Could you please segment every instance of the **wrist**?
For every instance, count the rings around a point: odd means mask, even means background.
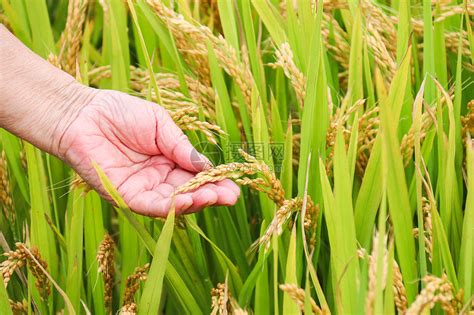
[[[64,152],[61,151],[61,145],[62,139],[69,127],[77,118],[82,110],[92,101],[99,91],[95,89],[84,86],[75,81],[61,87],[57,92],[55,96],[48,104],[47,108],[51,108],[51,112],[41,121],[37,121],[41,125],[40,130],[44,130],[44,134],[36,136],[32,135],[32,141],[38,143],[38,147],[64,160]],[[48,134],[47,138],[43,136]],[[40,144],[41,140],[45,142]]]
[[[39,148],[55,155],[60,155],[59,148],[59,143],[65,131],[82,109],[96,95],[96,90],[81,85],[72,77],[66,73],[56,68],[32,52],[3,27],[0,26],[0,126],[31,143]]]

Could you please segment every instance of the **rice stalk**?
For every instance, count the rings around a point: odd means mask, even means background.
[[[27,314],[28,314],[28,304],[26,300],[24,299],[21,301],[14,301],[10,299],[9,300],[9,304],[12,311],[14,315]]]
[[[369,255],[369,261],[368,284],[368,288],[365,307],[366,314],[370,315],[374,313],[374,306],[376,297],[377,275],[377,265],[378,249],[379,249],[378,245],[381,240],[379,234],[375,233],[373,240],[372,251],[371,255]],[[384,246],[384,252],[382,266],[383,264],[382,288],[385,288],[386,282],[388,263],[388,252],[386,249],[387,241],[387,237],[383,238]]]
[[[224,283],[218,283],[216,287],[211,289],[211,315],[222,315],[226,314],[239,315],[246,315],[249,313],[242,309],[234,298],[229,290],[227,279]]]
[[[326,136],[326,149],[328,153],[326,159],[326,168],[327,174],[331,174],[332,164],[334,153],[334,149],[338,128],[341,128],[344,137],[347,144],[350,136],[350,127],[345,127],[348,121],[352,114],[353,114],[362,107],[366,100],[358,100],[352,105],[348,107],[344,106],[344,105],[337,109],[335,114],[331,115],[330,124]],[[347,102],[346,98],[343,102]]]
[[[215,51],[217,59],[220,65],[235,81],[242,93],[249,109],[250,109],[252,88],[254,80],[249,68],[240,60],[236,51],[222,36],[217,36],[213,35],[210,29],[204,26],[195,26],[167,7],[160,0],[147,0],[147,3],[152,7],[156,14],[160,17],[170,30],[175,38],[178,49],[186,54],[193,54],[192,58],[199,63],[198,73],[209,73],[209,68],[207,60],[207,43],[209,42]]]
[[[474,135],[474,100],[471,100],[467,105],[468,110],[465,116],[461,117],[462,134],[467,138],[469,134],[470,136]]]
[[[226,133],[217,125],[212,124],[208,122],[198,120],[197,115],[199,114],[197,110],[193,108],[183,108],[170,113],[171,117],[178,127],[179,127],[183,130],[195,131],[199,131],[203,133],[206,137],[209,142],[217,146],[216,135],[222,135]]]
[[[292,162],[294,166],[298,166],[299,162],[300,149],[301,141],[301,134],[299,133],[295,133],[292,138],[293,146]]]
[[[441,6],[440,11],[441,11],[436,17],[434,21],[436,23],[441,22],[452,16],[457,15],[466,14],[470,16],[474,15],[474,3],[471,3],[467,2],[462,4],[456,5],[445,6]]]
[[[124,295],[123,302],[124,305],[122,309],[131,309],[134,304],[136,309],[135,299],[135,295],[140,287],[140,283],[145,281],[148,276],[148,271],[150,266],[149,262],[142,267],[137,267],[133,273],[129,276],[127,278],[126,282]]]
[[[349,68],[349,57],[347,53],[350,49],[349,41],[349,37],[347,33],[339,24],[332,15],[324,13],[322,23],[322,32],[324,43],[325,45],[332,54],[333,57],[342,67],[344,69],[345,77],[347,77],[347,72]],[[329,30],[332,29],[332,32]]]
[[[211,289],[211,298],[212,302],[211,307],[211,314],[214,315],[226,315],[232,311],[229,301],[229,297],[230,293],[229,293],[227,285],[224,283],[218,283],[216,288]]]
[[[297,304],[301,311],[304,311],[305,301],[306,297],[305,296],[305,291],[301,288],[300,288],[295,284],[290,284],[286,283],[288,284],[280,284],[279,287],[282,291],[288,294],[293,301]],[[310,301],[311,309],[313,314],[323,314],[322,310],[310,296]]]
[[[403,277],[397,262],[394,259],[393,264],[393,281],[394,299],[397,310],[399,314],[405,314],[408,307],[408,300],[406,291],[405,287],[403,283]]]
[[[59,61],[65,71],[75,77],[76,75],[76,67],[81,46],[84,25],[86,18],[86,13],[89,0],[70,0],[68,7],[68,14],[65,28],[61,36],[61,51],[59,55]]]
[[[3,255],[8,258],[0,264],[0,271],[3,277],[5,286],[6,288],[13,274],[17,269],[27,265],[33,276],[36,278],[35,285],[39,292],[42,300],[46,301],[51,293],[51,283],[38,265],[38,262],[43,269],[47,269],[48,265],[42,258],[37,248],[31,248],[30,251],[36,260],[33,259],[28,252],[28,249],[24,243],[16,242],[16,251],[9,251]]]
[[[58,68],[58,69],[62,69],[62,66],[58,57],[58,56],[52,53],[51,52],[48,56],[47,61],[52,65]]]
[[[462,291],[456,293],[453,285],[444,273],[441,278],[432,275],[428,275],[423,278],[423,282],[425,283],[425,287],[416,298],[406,313],[408,315],[420,314],[427,310],[432,310],[436,303],[439,303],[446,314],[457,314],[462,307]]]
[[[379,107],[374,107],[374,108],[366,112],[359,118],[358,131],[359,132],[358,139],[358,148],[356,164],[359,175],[363,175],[369,159],[372,148],[375,142],[376,136],[377,136],[380,122],[379,113]]]
[[[414,125],[412,126],[407,133],[403,136],[400,147],[403,157],[404,165],[407,166],[412,159],[414,151],[415,131]],[[422,114],[422,119],[420,134],[420,140],[422,143],[429,129],[433,124],[434,120],[433,119],[432,112],[427,111]]]
[[[133,315],[137,314],[137,305],[134,303],[130,303],[132,304],[127,304],[122,307],[119,311],[119,314],[122,315]]]
[[[423,197],[422,203],[423,205],[422,209],[423,213],[423,217],[424,223],[423,221],[424,230],[425,236],[424,234],[425,244],[425,250],[431,263],[432,259],[433,247],[433,237],[432,233],[433,227],[432,228],[431,210],[431,205],[428,199]],[[418,228],[414,228],[414,236],[416,237],[420,237]]]
[[[96,259],[98,263],[98,272],[102,274],[104,282],[104,299],[106,308],[109,314],[112,312],[112,306],[113,288],[115,272],[114,255],[115,247],[115,243],[112,238],[109,234],[105,234],[103,239],[99,245],[97,253]]]
[[[457,52],[459,48],[459,36],[461,33],[461,51],[463,56],[470,56],[470,48],[468,37],[468,35],[466,31],[461,30],[460,32],[452,32],[446,31],[444,34],[444,38],[447,49],[453,52]],[[411,24],[413,28],[413,32],[418,36],[423,37],[424,28],[424,24],[422,20],[417,19],[413,18],[411,20]],[[393,16],[389,16],[393,23],[397,25],[399,22],[397,16]],[[421,49],[423,49],[423,44],[421,43],[419,47]]]
[[[282,206],[285,200],[285,193],[280,181],[276,177],[275,175],[266,164],[241,150],[238,151],[244,158],[246,162],[241,163],[237,162],[219,165],[211,169],[203,171],[199,173],[182,186],[178,187],[175,193],[184,193],[196,189],[204,184],[217,182],[226,179],[232,179],[237,180],[238,183],[251,186],[253,189],[267,194],[272,201],[279,206]],[[253,179],[245,178],[249,175],[258,175],[262,178]],[[242,176],[243,180],[239,180]]]
[[[26,170],[28,169],[28,162],[26,156],[26,152],[24,148],[23,147],[19,153],[20,163],[23,169]]]
[[[388,83],[394,75],[397,68],[397,66],[394,55],[393,47],[387,45],[383,39],[383,35],[379,32],[379,28],[373,24],[369,22],[366,26],[368,31],[366,37],[367,43],[373,54],[375,61],[384,74],[384,78]]]
[[[205,184],[217,182],[226,179],[233,179],[237,184],[249,186],[252,189],[266,194],[279,208],[276,212],[274,217],[263,236],[252,245],[251,250],[258,248],[261,244],[267,251],[269,247],[269,242],[273,234],[280,235],[282,232],[282,227],[288,220],[293,212],[300,210],[303,205],[303,198],[298,197],[291,199],[285,199],[285,192],[280,181],[265,163],[246,153],[242,150],[238,151],[244,158],[246,162],[240,163],[236,162],[220,165],[208,170],[203,171],[199,173],[175,191],[176,194],[183,193],[194,190]],[[319,213],[319,207],[314,205],[310,197],[307,195],[307,211],[304,224],[309,229],[314,229]],[[253,178],[248,178],[252,175],[258,175],[261,177]]]
[[[367,314],[373,314],[373,304],[375,300],[375,291],[377,278],[376,277],[376,267],[377,263],[376,261],[378,253],[376,245],[379,243],[378,235],[375,235],[373,241],[373,247],[372,252],[369,256],[364,248],[360,248],[357,250],[358,258],[363,259],[369,259],[368,287],[365,308]],[[393,260],[392,275],[394,300],[398,315],[399,314],[405,314],[408,306],[408,301],[405,287],[403,283],[403,278],[400,269],[396,260]],[[385,288],[388,272],[387,268],[388,264],[388,252],[384,252],[382,288]],[[388,240],[384,240],[385,245]]]
[[[11,184],[9,179],[8,166],[5,151],[2,150],[0,158],[0,201],[6,218],[13,224],[15,221],[16,215],[14,207],[12,195]]]
[[[252,245],[251,250],[255,249],[262,245],[265,247],[265,251],[269,250],[271,237],[274,235],[278,236],[282,234],[284,225],[290,218],[294,211],[300,211],[303,205],[303,198],[296,197],[290,200],[285,200],[281,206],[276,212],[272,221],[271,221],[263,235]],[[316,223],[317,218],[319,214],[319,207],[316,207],[309,196],[307,196],[307,209],[304,225],[306,229],[309,229],[311,225]],[[314,246],[314,243],[309,245]]]
[[[301,108],[303,105],[306,93],[306,79],[302,72],[298,69],[293,60],[293,53],[289,44],[287,43],[282,43],[275,53],[276,57],[276,62],[269,65],[275,68],[280,67],[282,68],[285,74],[289,79],[296,93],[297,99]]]

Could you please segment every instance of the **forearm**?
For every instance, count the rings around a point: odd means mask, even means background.
[[[0,24],[0,126],[40,148],[56,155],[59,139],[64,131],[75,118],[82,107],[86,105],[94,95],[95,91],[77,83],[73,77],[51,65],[26,47],[10,33],[4,26]]]

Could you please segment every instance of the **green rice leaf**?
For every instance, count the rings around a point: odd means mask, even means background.
[[[284,283],[287,284],[297,284],[298,282],[296,271],[296,226],[294,224],[291,232],[290,241],[287,253],[288,253],[286,268],[286,273]],[[283,301],[283,314],[295,314],[299,313],[299,309],[297,304],[295,303],[293,299],[288,296],[288,294],[284,294]]]
[[[153,314],[158,313],[159,308],[162,295],[163,282],[165,273],[165,268],[162,267],[168,262],[168,256],[171,245],[171,240],[173,233],[175,214],[174,205],[168,214],[165,224],[161,232],[155,248],[153,258],[148,275],[148,279],[145,284],[138,308],[140,314]]]
[[[10,305],[8,295],[5,287],[4,286],[0,286],[0,311],[2,314],[9,315],[13,315],[13,313],[10,307]],[[1,276],[0,275],[0,279],[2,282],[3,284],[3,277]]]
[[[282,18],[272,5],[270,4],[268,0],[251,0],[252,4],[268,30],[272,38],[277,45],[278,46],[286,41],[286,36],[282,25],[284,25]]]
[[[466,163],[468,180],[467,184],[468,190],[466,201],[462,235],[459,268],[459,278],[461,287],[464,288],[464,302],[468,303],[469,299],[474,289],[474,262],[472,258],[474,255],[474,232],[473,228],[474,218],[474,148],[472,144],[472,140],[468,139],[466,142],[467,159]]]

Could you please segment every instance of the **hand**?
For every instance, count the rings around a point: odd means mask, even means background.
[[[97,163],[116,187],[124,200],[132,210],[143,215],[165,217],[170,209],[175,188],[185,183],[197,173],[210,165],[209,161],[195,150],[181,130],[176,126],[166,110],[155,104],[115,91],[95,90],[89,89],[95,93],[90,100],[76,115],[57,139],[57,155],[69,163],[81,177],[106,198],[110,199],[104,190],[92,165],[92,161]],[[214,184],[206,184],[195,191],[176,195],[175,200],[175,209],[178,214],[193,212],[211,205],[234,205],[240,193],[238,186],[228,179]]]

